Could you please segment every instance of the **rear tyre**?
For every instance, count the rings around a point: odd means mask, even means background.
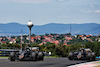
[[[95,52],[92,52],[92,60],[95,60],[96,56],[95,57]]]
[[[38,60],[42,60],[43,61],[44,60],[44,56],[43,52],[39,52],[38,55]]]
[[[92,57],[91,53],[87,53],[87,60],[92,60]]]
[[[92,59],[94,62],[95,58],[95,57],[93,57]]]

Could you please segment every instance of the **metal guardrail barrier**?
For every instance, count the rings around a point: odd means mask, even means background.
[[[0,49],[0,56],[9,56],[10,52],[17,51],[19,50],[9,49]]]
[[[19,49],[0,49],[0,56],[9,56],[10,52],[17,51],[19,51]],[[43,52],[45,56],[50,56],[49,53]]]

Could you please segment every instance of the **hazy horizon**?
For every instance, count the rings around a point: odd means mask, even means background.
[[[92,24],[92,23],[95,24],[100,24],[100,23],[95,23],[91,22],[91,23],[50,23],[44,24],[42,25],[53,24]],[[11,22],[7,23],[0,23],[1,24],[9,24],[14,23],[17,24],[26,25],[28,24],[23,24],[16,22]],[[41,25],[37,25],[33,23],[34,25],[39,26],[43,26]]]

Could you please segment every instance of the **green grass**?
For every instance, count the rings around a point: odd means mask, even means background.
[[[100,65],[96,66],[93,67],[100,67]]]
[[[9,58],[6,56],[0,56],[0,58]]]
[[[100,63],[100,62],[96,62],[99,63]]]

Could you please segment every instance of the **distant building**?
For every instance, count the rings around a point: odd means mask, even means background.
[[[92,39],[88,38],[87,39],[88,41],[93,42]]]
[[[45,44],[43,45],[47,44],[47,42],[43,42],[39,44],[39,46]]]
[[[1,44],[6,44],[6,41],[1,41]]]

